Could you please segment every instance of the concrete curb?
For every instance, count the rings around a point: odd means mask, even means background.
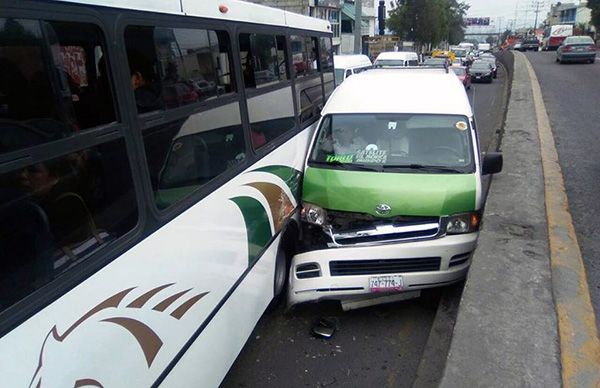
[[[600,387],[600,343],[598,336],[594,311],[591,301],[584,264],[569,208],[569,203],[549,118],[544,105],[541,88],[534,70],[529,61],[525,59],[529,75],[532,81],[533,94],[537,117],[545,184],[545,199],[548,228],[553,287],[559,326],[563,386],[568,387]]]
[[[505,161],[504,171],[495,178],[487,202],[479,247],[475,254],[462,298],[441,387],[558,387],[562,385],[559,352],[558,325],[553,297],[546,215],[544,203],[544,180],[540,158],[540,146],[531,84],[524,56],[516,55],[511,96],[507,113],[502,147]]]

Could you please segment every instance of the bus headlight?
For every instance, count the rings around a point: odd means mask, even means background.
[[[478,212],[469,212],[467,213],[462,213],[453,215],[448,217],[446,229],[446,234],[461,234],[474,232],[479,230],[480,223],[481,219],[481,214]]]
[[[301,218],[305,221],[312,224],[322,226],[324,225],[327,217],[326,211],[322,208],[316,205],[308,203],[303,203],[301,214]]]

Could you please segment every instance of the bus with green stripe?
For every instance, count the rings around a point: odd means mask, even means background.
[[[490,152],[482,158],[474,118],[468,98],[462,85],[454,74],[444,69],[374,69],[350,78],[335,90],[325,107],[306,160],[302,194],[302,211],[303,239],[299,253],[292,259],[288,305],[325,299],[356,300],[452,284],[466,277],[477,241],[483,208],[482,175],[500,172],[503,155]]]
[[[0,258],[0,376],[4,387],[218,387],[266,308],[283,296],[288,270],[300,234],[299,203],[305,155],[321,111],[334,86],[330,22],[238,0],[208,1],[118,0],[21,0],[0,3]]]

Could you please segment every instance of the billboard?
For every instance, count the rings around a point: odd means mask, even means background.
[[[464,19],[466,27],[467,26],[489,26],[490,24],[490,18],[488,17],[469,17]]]

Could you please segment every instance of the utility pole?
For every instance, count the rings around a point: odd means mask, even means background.
[[[362,54],[362,0],[355,0],[355,10],[354,33],[354,54]]]
[[[545,3],[541,1],[536,1],[535,4],[535,12],[534,10],[536,17],[535,15],[534,29],[534,33],[537,28],[538,15],[541,11],[539,7]]]

